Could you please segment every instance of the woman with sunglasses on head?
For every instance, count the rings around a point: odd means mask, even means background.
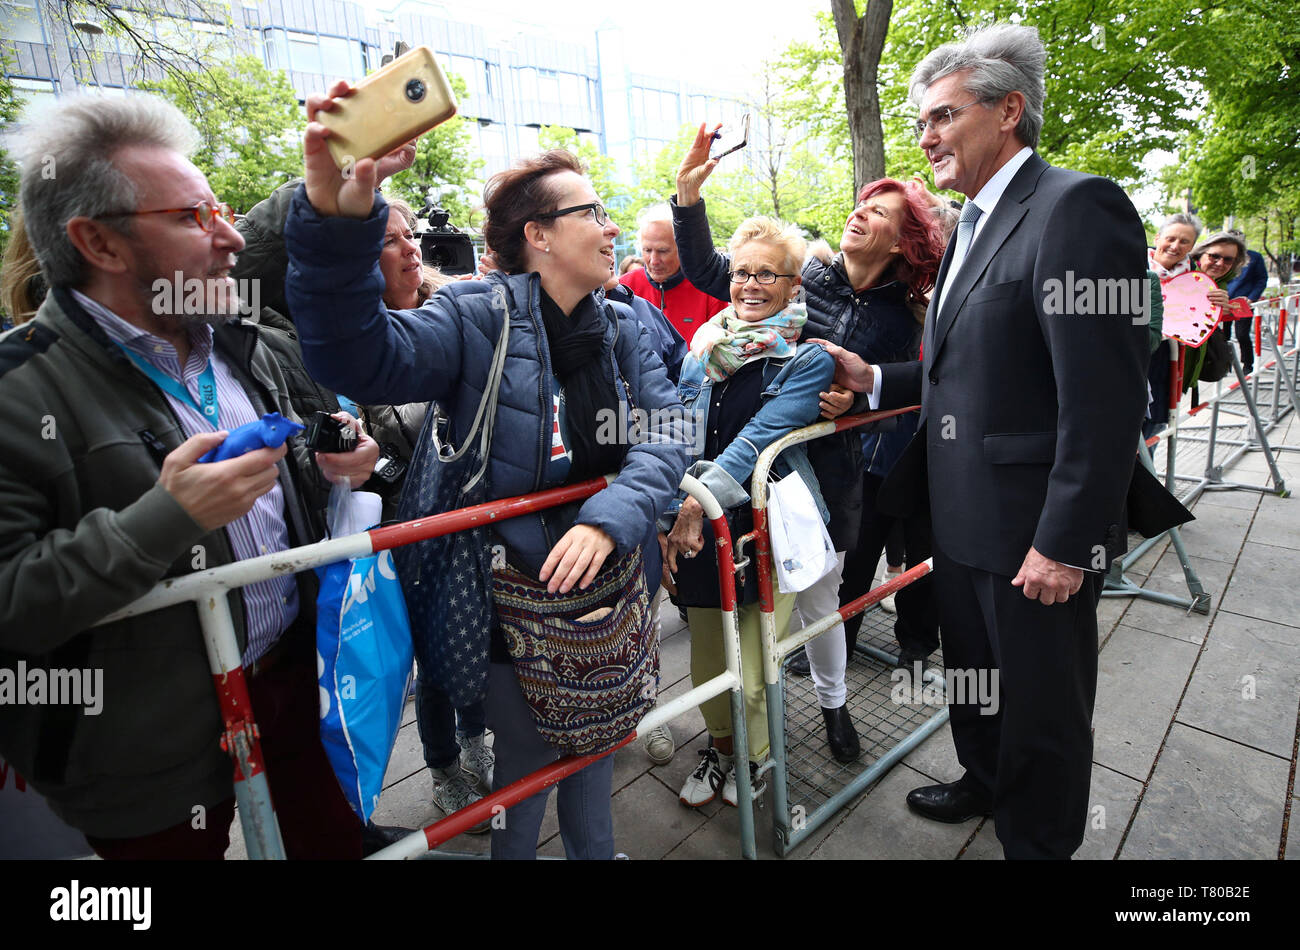
[[[803,338],[819,338],[844,347],[874,362],[917,359],[928,292],[933,286],[944,247],[927,200],[921,191],[890,178],[864,185],[844,227],[839,254],[827,265],[813,256],[800,272],[808,313]],[[815,440],[806,447],[830,514],[829,530],[841,567],[798,595],[796,610],[804,626],[836,610],[842,601],[863,594],[870,583],[893,520],[875,511],[875,493],[915,430],[915,414],[900,417],[896,429],[862,436],[853,430]],[[691,283],[708,294],[721,295],[733,264],[714,250],[700,188],[718,163],[708,156],[712,135],[703,124],[679,167],[673,208],[674,230],[683,270]],[[860,755],[860,743],[846,707],[845,669],[860,620],[853,618],[845,631],[839,625],[805,646],[833,757],[849,763]],[[937,623],[924,579],[899,593],[895,630],[903,663],[927,657],[938,645]],[[821,394],[822,416],[833,419],[848,410],[854,395],[834,385]],[[926,525],[916,524],[907,551],[911,565],[929,556]]]
[[[595,296],[614,268],[613,242],[620,229],[607,216],[577,160],[568,152],[552,150],[492,177],[485,190],[485,235],[501,271],[441,288],[416,311],[390,310],[382,302],[377,260],[388,211],[373,189],[374,163],[363,159],[345,179],[327,153],[327,130],[314,120],[317,112],[336,107],[331,97],[311,96],[305,142],[306,185],[296,196],[284,232],[291,263],[287,293],[300,327],[307,366],[325,382],[368,402],[438,401],[456,434],[473,432],[503,328],[507,326],[495,421],[484,469],[489,499],[522,495],[614,473],[610,486],[584,501],[495,523],[492,532],[519,581],[544,598],[581,590],[640,553],[646,574],[658,581],[660,553],[653,523],[673,498],[686,465],[687,434],[676,394],[629,311],[616,304],[601,306]],[[496,753],[493,789],[502,788],[558,758],[539,732],[499,622],[491,628],[492,650],[486,705]],[[612,758],[607,756],[559,783],[559,823],[566,854],[571,858],[613,858],[611,806]],[[493,858],[534,858],[548,791],[514,805],[492,837]],[[608,414],[628,419],[629,404],[648,413],[650,430],[634,438],[601,438],[598,420]],[[408,494],[419,478],[437,478],[438,467],[408,475]],[[332,97],[348,96],[348,83],[333,86]],[[628,606],[621,601],[607,605],[617,614]],[[431,440],[432,415],[421,441]],[[647,582],[637,577],[641,599]]]

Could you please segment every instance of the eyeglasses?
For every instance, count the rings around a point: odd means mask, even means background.
[[[954,116],[959,112],[983,100],[976,99],[962,106],[952,109],[946,109],[938,110],[938,114],[933,113],[929,119],[916,119],[913,128],[915,136],[918,141],[924,136],[927,130],[939,131],[945,129],[952,124]]]
[[[1204,252],[1201,256],[1211,262],[1224,263],[1230,265],[1235,264],[1237,257],[1236,255],[1229,257],[1214,253],[1208,252]]]
[[[154,214],[180,213],[187,212],[191,213],[201,229],[206,232],[210,232],[214,229],[217,218],[221,218],[233,226],[236,221],[236,215],[231,206],[225,203],[214,204],[204,201],[191,207],[181,208],[118,212],[97,215],[96,219]]]
[[[536,214],[536,219],[552,219],[571,214],[582,212],[591,211],[596,224],[602,226],[608,221],[608,216],[604,207],[598,201],[565,208],[554,211]]]
[[[778,278],[792,278],[798,275],[790,274],[780,274],[765,270],[755,273],[751,273],[743,269],[728,272],[730,281],[735,284],[744,285],[751,277],[758,283],[762,285],[770,285],[775,283]]]

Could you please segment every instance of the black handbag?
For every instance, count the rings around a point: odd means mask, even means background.
[[[693,558],[685,558],[680,552],[677,556],[678,571],[674,576],[678,594],[671,598],[673,603],[680,607],[720,608],[721,604],[715,538],[711,523],[706,518],[702,524],[703,549]],[[749,561],[736,585],[737,606],[745,606],[758,602],[759,593],[756,557],[750,556]],[[726,510],[725,514],[733,545],[740,536],[753,530],[752,508],[748,504]]]
[[[1231,369],[1231,353],[1227,335],[1222,325],[1209,335],[1202,347],[1204,353],[1198,377],[1200,382],[1217,382],[1223,379]]]
[[[485,525],[394,549],[394,562],[405,594],[416,658],[424,678],[447,694],[452,705],[460,708],[481,701],[486,694],[490,657],[490,639],[495,620],[493,608],[490,539]],[[495,288],[503,322],[483,396],[470,429],[458,450],[442,440],[440,427],[447,422],[440,410],[431,411],[416,447],[398,507],[398,519],[404,522],[479,504],[488,500],[487,469],[509,329],[509,313],[501,289]]]

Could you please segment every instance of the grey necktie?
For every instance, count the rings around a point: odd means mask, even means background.
[[[973,200],[968,200],[963,206],[955,234],[955,243],[953,256],[946,276],[945,285],[949,284],[962,265],[972,239],[977,222],[983,212]]]

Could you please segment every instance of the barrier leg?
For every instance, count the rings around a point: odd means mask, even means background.
[[[196,605],[224,722],[222,746],[234,760],[234,790],[248,857],[254,860],[281,860],[285,857],[283,845],[271,798],[257,729],[242,667],[227,598],[224,592],[215,592]]]

